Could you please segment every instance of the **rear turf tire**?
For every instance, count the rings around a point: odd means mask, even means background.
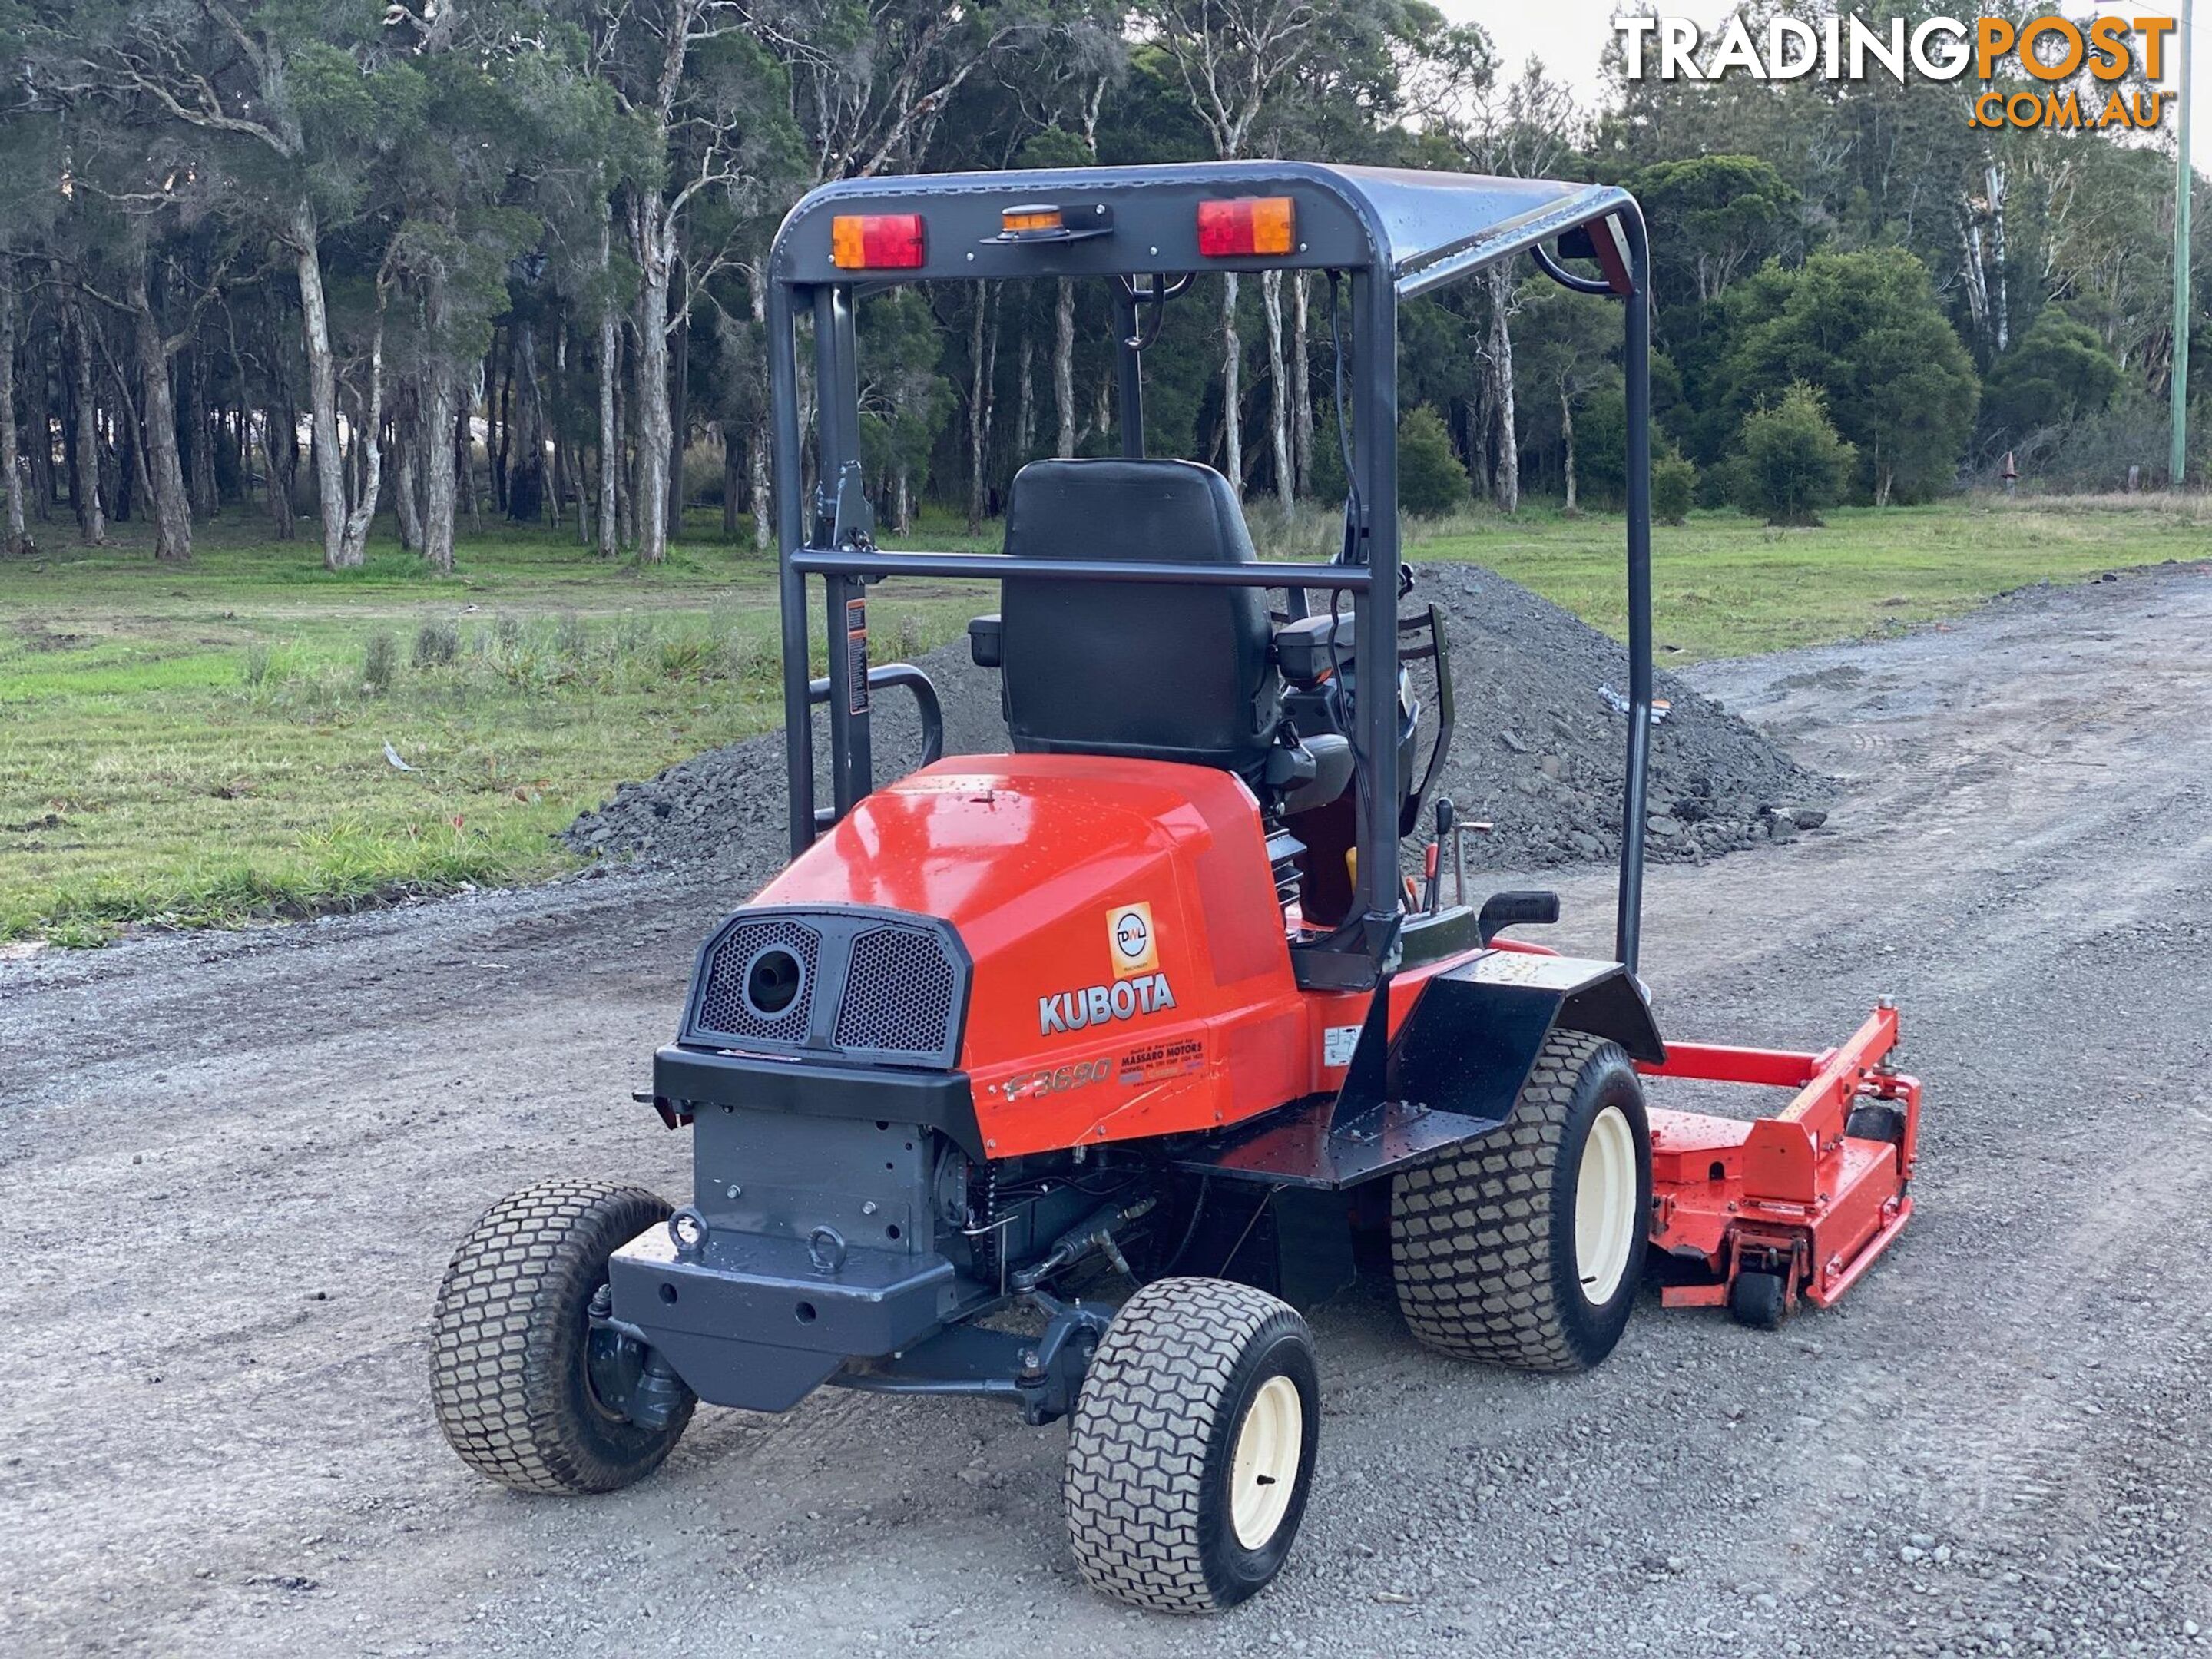
[[[657,1468],[684,1431],[696,1401],[687,1389],[665,1428],[641,1428],[602,1404],[587,1374],[588,1307],[606,1280],[612,1251],[669,1217],[669,1205],[641,1188],[556,1180],[526,1188],[491,1208],[456,1249],[440,1289],[432,1322],[431,1390],[438,1421],[453,1450],[473,1469],[517,1492],[570,1495],[604,1492],[628,1486]]]
[[[1616,1346],[1632,1311],[1642,1275],[1651,1194],[1649,1133],[1641,1088],[1631,1062],[1614,1042],[1563,1029],[1547,1036],[1506,1126],[1444,1158],[1408,1171],[1394,1182],[1391,1207],[1392,1262],[1400,1310],[1416,1340],[1441,1353],[1534,1371],[1572,1373],[1600,1364]]]
[[[1085,1580],[1103,1595],[1137,1606],[1186,1613],[1221,1611],[1246,1599],[1273,1579],[1297,1536],[1310,1486],[1321,1411],[1313,1345],[1304,1319],[1285,1302],[1254,1288],[1216,1279],[1176,1278],[1145,1285],[1118,1311],[1093,1358],[1071,1420],[1064,1497],[1071,1548]]]

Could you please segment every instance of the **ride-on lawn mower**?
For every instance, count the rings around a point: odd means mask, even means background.
[[[1065,1512],[1075,1563],[1108,1595],[1166,1610],[1225,1608],[1275,1576],[1306,1510],[1322,1409],[1304,1307],[1349,1285],[1363,1241],[1386,1246],[1399,1305],[1415,1339],[1443,1354],[1550,1373],[1595,1366],[1615,1346],[1656,1253],[1666,1304],[1717,1304],[1758,1326],[1841,1296],[1908,1220],[1919,1086],[1890,1066],[1897,1017],[1886,1004],[1842,1046],[1817,1055],[1663,1042],[1636,971],[1652,688],[1648,522],[1648,247],[1634,200],[1596,185],[1265,162],[851,180],[807,196],[775,239],[769,316],[793,862],[700,950],[676,1042],[655,1055],[651,1106],[693,1135],[696,1187],[677,1210],[637,1188],[555,1181],[496,1205],[455,1252],[434,1312],[431,1383],[440,1424],[465,1462],[518,1491],[600,1492],[637,1480],[665,1458],[698,1401],[781,1412],[820,1387],[1003,1399],[1034,1425],[1069,1419]],[[1522,253],[1569,289],[1626,300],[1629,660],[1626,794],[1613,960],[1560,956],[1502,931],[1557,920],[1555,895],[1508,891],[1468,904],[1455,813],[1430,793],[1454,726],[1449,647],[1438,611],[1407,611],[1396,513],[1397,306]],[[1032,461],[1013,480],[999,555],[881,551],[861,477],[855,307],[889,283],[1103,280],[1118,295],[1120,457]],[[1348,489],[1341,551],[1329,562],[1259,560],[1231,484],[1206,465],[1146,456],[1139,367],[1165,307],[1199,273],[1325,272]],[[933,689],[911,665],[869,665],[866,588],[898,576],[998,580],[1001,609],[969,626],[974,660],[1000,672],[1012,754],[943,759]],[[1639,1073],[1787,1087],[1796,1098],[1757,1122],[1645,1109]],[[927,764],[879,787],[870,756],[872,696],[896,686],[920,701]],[[797,325],[811,316],[815,419],[809,492]],[[809,580],[826,590],[828,675],[810,678]],[[817,809],[811,709],[827,703],[829,800]],[[1409,877],[1401,851],[1426,820],[1436,828]]]

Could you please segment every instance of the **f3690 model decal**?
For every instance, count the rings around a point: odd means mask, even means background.
[[[1157,972],[1142,976],[1054,994],[1040,999],[1040,1031],[1046,1036],[1064,1033],[1159,1012],[1176,1006],[1166,974]]]

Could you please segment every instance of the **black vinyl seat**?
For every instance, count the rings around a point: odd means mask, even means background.
[[[1281,722],[1282,681],[1273,662],[1271,627],[1262,588],[1010,578],[1004,582],[999,647],[1009,734],[1016,752],[1103,754],[1225,767],[1255,781],[1266,767]],[[1213,565],[1257,562],[1239,504],[1225,477],[1208,466],[1177,459],[1047,459],[1024,465],[1011,485],[1004,551],[1027,559]]]

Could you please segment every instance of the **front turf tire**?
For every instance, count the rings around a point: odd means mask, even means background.
[[[1558,1029],[1547,1038],[1505,1126],[1395,1180],[1391,1201],[1392,1259],[1399,1305],[1411,1333],[1425,1346],[1443,1354],[1539,1372],[1578,1372],[1600,1364],[1615,1347],[1631,1315],[1642,1276],[1652,1193],[1649,1131],[1641,1087],[1632,1064],[1616,1043],[1587,1034]]]
[[[437,1420],[456,1454],[476,1471],[517,1492],[568,1495],[605,1492],[629,1485],[657,1468],[684,1431],[696,1401],[686,1389],[665,1428],[642,1428],[602,1404],[588,1375],[589,1304],[608,1278],[608,1259],[618,1247],[669,1217],[670,1206],[652,1193],[637,1188],[560,1179],[526,1188],[492,1207],[457,1248],[441,1286],[432,1320],[430,1382]]]
[[[1071,1420],[1064,1496],[1071,1549],[1085,1581],[1103,1595],[1135,1606],[1181,1613],[1218,1612],[1247,1599],[1274,1578],[1297,1536],[1310,1486],[1321,1410],[1313,1345],[1304,1321],[1290,1305],[1263,1291],[1225,1280],[1183,1277],[1157,1281],[1138,1291],[1115,1315],[1092,1360]]]

